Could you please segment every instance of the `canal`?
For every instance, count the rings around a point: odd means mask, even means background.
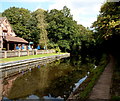
[[[39,99],[43,100],[48,99],[51,101],[61,101],[66,100],[73,91],[86,79],[90,69],[95,67],[94,66],[96,65],[92,64],[95,62],[88,61],[84,65],[81,61],[81,57],[68,57],[70,58],[66,58],[54,61],[54,62],[42,65],[43,66],[38,65],[38,66],[25,72],[24,70],[21,74],[3,80],[2,84],[3,86],[2,96],[3,100],[8,99],[16,100],[27,99]]]

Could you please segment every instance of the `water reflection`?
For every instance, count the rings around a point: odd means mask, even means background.
[[[89,63],[85,65],[81,65],[81,61],[80,58],[76,57],[77,58],[73,57],[75,58],[69,58],[58,60],[54,62],[49,64],[45,64],[44,66],[40,66],[36,67],[35,68],[31,70],[31,69],[26,73],[25,73],[18,77],[17,78],[16,80],[13,80],[13,82],[9,88],[10,89],[6,88],[7,89],[3,96],[9,99],[46,99],[61,99],[59,100],[67,99],[76,86],[76,82],[80,82],[78,81],[83,78],[84,79],[86,79],[82,77],[86,77],[87,73],[88,72],[90,67],[90,63]],[[4,84],[4,88],[6,85],[7,84]],[[7,81],[8,83],[10,82],[8,81]],[[91,65],[93,65],[92,63]]]
[[[27,99],[39,99],[39,97],[35,95],[31,95],[26,98]]]
[[[73,89],[74,92],[79,86],[88,76],[87,75],[81,79],[76,83],[75,82],[75,87]]]

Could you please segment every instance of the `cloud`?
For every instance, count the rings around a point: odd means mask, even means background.
[[[87,27],[89,27],[93,21],[94,22],[96,20],[97,16],[99,13],[99,12],[101,5],[106,1],[104,0],[0,0],[0,2],[23,2],[21,3],[28,2],[38,2],[38,6],[35,7],[35,10],[42,7],[44,8],[42,4],[42,3],[46,3],[44,4],[48,5],[46,10],[57,9],[59,10],[63,8],[63,6],[67,6],[71,11],[72,16],[73,14],[73,19],[77,21],[79,25],[80,24],[81,24]]]
[[[97,19],[97,16],[99,13],[101,5],[104,3],[104,0],[88,0],[90,1],[86,0],[55,0],[53,4],[49,6],[49,10],[54,9],[59,9],[59,10],[63,8],[63,6],[64,6],[66,5],[71,11],[72,16],[73,15],[74,20],[75,20],[79,23],[77,24],[81,24],[85,26],[86,27],[90,27],[93,22]]]

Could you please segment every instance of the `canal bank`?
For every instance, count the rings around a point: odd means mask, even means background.
[[[31,99],[32,96],[33,100],[39,99],[42,100],[50,100],[52,101],[57,100],[61,101],[59,100],[65,101],[73,90],[76,89],[77,83],[78,82],[84,79],[81,79],[86,75],[89,70],[90,67],[88,66],[94,66],[94,64],[89,63],[89,65],[87,64],[82,65],[81,62],[81,58],[79,57],[70,57],[66,58],[58,59],[57,60],[51,63],[45,64],[41,66],[36,66],[32,69],[25,72],[22,72],[18,77],[17,75],[13,77],[5,79],[4,78],[3,87],[3,91],[2,96],[3,100],[6,99],[16,100],[25,99]]]
[[[44,65],[44,64],[52,62],[58,59],[65,58],[70,56],[70,53],[63,53],[65,54],[61,54],[49,56],[37,58],[29,59],[22,60],[11,62],[4,63],[0,63],[0,78],[5,78],[11,75],[16,75],[14,74],[20,73],[29,69],[31,69],[35,66],[39,66],[37,65],[41,66],[39,65]]]
[[[90,100],[91,101],[96,101],[100,99],[88,99],[90,95],[93,88],[99,79],[99,78],[102,74],[105,68],[109,62],[107,57],[105,56],[107,55],[104,55],[99,62],[100,63],[96,66],[95,64],[94,67],[94,68],[89,70],[89,73],[87,74],[89,74],[82,84],[80,84],[76,90],[70,94],[70,95],[67,100],[68,101],[75,101],[73,100],[78,101],[86,101]],[[102,89],[104,88],[100,88],[98,89]],[[94,95],[96,96],[95,93]],[[102,101],[101,99],[100,101]]]

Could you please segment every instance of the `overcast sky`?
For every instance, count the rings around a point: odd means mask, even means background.
[[[97,14],[98,16],[101,5],[106,1],[104,0],[0,0],[0,12],[2,12],[6,9],[14,6],[16,7],[20,7],[20,8],[22,7],[27,9],[31,11],[35,11],[36,9],[41,8],[46,10],[57,9],[59,10],[63,8],[64,5],[65,7],[65,5],[71,10],[71,14],[73,15],[74,20],[75,20],[79,23],[77,24],[81,24],[86,27],[90,27],[93,22],[97,19]]]

